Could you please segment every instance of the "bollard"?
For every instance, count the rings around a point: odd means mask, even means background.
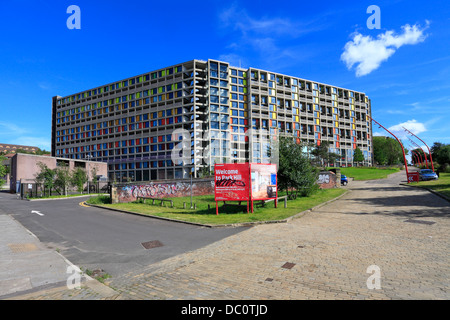
[[[285,197],[284,200],[284,208],[287,208],[287,197]]]
[[[186,202],[183,202],[183,209],[186,209]]]
[[[198,209],[197,208],[196,203],[194,203],[194,210]]]

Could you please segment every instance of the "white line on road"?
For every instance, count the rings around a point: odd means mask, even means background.
[[[43,214],[38,211],[32,210],[31,213],[35,213],[39,215],[40,216],[44,216],[44,214]]]

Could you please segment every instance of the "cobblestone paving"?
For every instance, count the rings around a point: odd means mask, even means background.
[[[450,299],[448,290],[450,283],[450,249],[448,237],[450,229],[450,207],[448,202],[427,191],[398,185],[405,175],[401,172],[381,181],[351,182],[349,186],[350,192],[338,200],[284,224],[259,225],[195,251],[174,257],[129,274],[113,279],[108,283],[118,294],[96,297],[90,294],[71,296],[64,290],[43,296],[33,295],[32,299],[160,299],[269,299],[274,300],[303,299]],[[381,272],[380,289],[369,289],[366,282],[372,274],[367,272],[367,268],[372,265],[378,266]]]
[[[175,257],[141,271],[112,280],[110,284],[120,292],[122,299],[449,299],[450,250],[448,236],[450,229],[450,207],[448,202],[426,191],[398,185],[405,173],[397,173],[387,180],[366,182],[352,182],[351,191],[340,199],[287,224],[260,225],[199,250]],[[367,280],[373,273],[367,273],[367,268],[372,265],[379,266],[381,273],[381,289],[368,289]],[[406,220],[436,222],[432,224],[406,222]],[[290,263],[291,268],[283,268],[286,262]]]

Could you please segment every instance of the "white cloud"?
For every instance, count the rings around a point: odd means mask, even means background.
[[[220,13],[219,17],[224,27],[229,27],[229,26],[245,35],[250,34],[253,36],[256,34],[263,35],[277,35],[297,37],[301,35],[318,29],[319,27],[315,26],[312,22],[306,22],[302,23],[297,21],[292,21],[284,17],[266,17],[254,18],[249,15],[245,9],[239,8],[235,5],[233,5]]]
[[[230,65],[237,67],[248,68],[248,64],[247,60],[239,55],[232,53],[228,53],[230,54],[221,54],[218,58],[218,60],[223,61],[230,63]]]
[[[8,135],[8,136],[12,135],[16,136],[17,135],[23,134],[27,132],[27,130],[22,127],[15,125],[16,124],[0,121],[0,135]]]
[[[420,26],[416,25],[411,26],[407,24],[402,27],[403,32],[397,35],[394,31],[386,31],[385,33],[378,35],[377,39],[375,39],[370,36],[365,36],[359,33],[354,34],[353,39],[345,44],[341,59],[346,65],[349,70],[356,64],[356,76],[358,77],[366,75],[377,69],[381,64],[383,62],[389,59],[396,51],[396,50],[405,45],[413,45],[422,42],[426,39],[427,35],[423,33],[428,27],[429,23],[427,20],[427,26],[424,28],[420,28]]]
[[[403,129],[405,128],[411,132],[416,135],[420,135],[419,134],[427,131],[427,130],[424,124],[417,121],[417,120],[413,119],[390,127],[387,129],[390,131],[394,134],[400,139],[404,139],[411,136]]]
[[[51,150],[51,139],[44,136],[42,134],[39,130],[20,123],[16,124],[11,122],[0,121],[0,143],[39,147],[40,149]]]
[[[236,2],[219,13],[220,28],[221,32],[233,39],[231,44],[226,47],[227,51],[223,52],[220,56],[226,58],[231,57],[235,63],[240,61],[245,64],[239,57],[245,57],[252,56],[252,64],[258,65],[258,60],[263,61],[265,68],[269,69],[271,65],[276,65],[278,70],[282,69],[283,65],[292,63],[292,61],[305,57],[305,54],[299,55],[297,41],[292,41],[307,34],[316,32],[324,29],[327,20],[323,19],[328,13],[323,14],[320,16],[313,16],[307,19],[290,19],[284,16],[267,15],[261,16],[255,16],[249,13]]]

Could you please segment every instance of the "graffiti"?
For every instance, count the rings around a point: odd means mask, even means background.
[[[191,184],[188,182],[175,182],[171,183],[153,183],[142,185],[135,185],[117,186],[117,200],[120,202],[124,202],[135,201],[137,197],[161,198],[189,196],[191,191]],[[205,181],[203,182],[196,182],[192,184],[192,191],[194,195],[214,194],[214,181]]]
[[[328,184],[330,182],[330,178],[328,174],[320,174],[318,178],[318,184],[325,184],[323,183]]]
[[[131,193],[133,197],[162,197],[175,195],[177,191],[177,185],[171,184],[155,184],[151,185],[132,186],[132,191]]]
[[[245,187],[245,183],[242,181],[231,179],[227,179],[225,180],[220,180],[216,181],[216,186],[232,186]]]

